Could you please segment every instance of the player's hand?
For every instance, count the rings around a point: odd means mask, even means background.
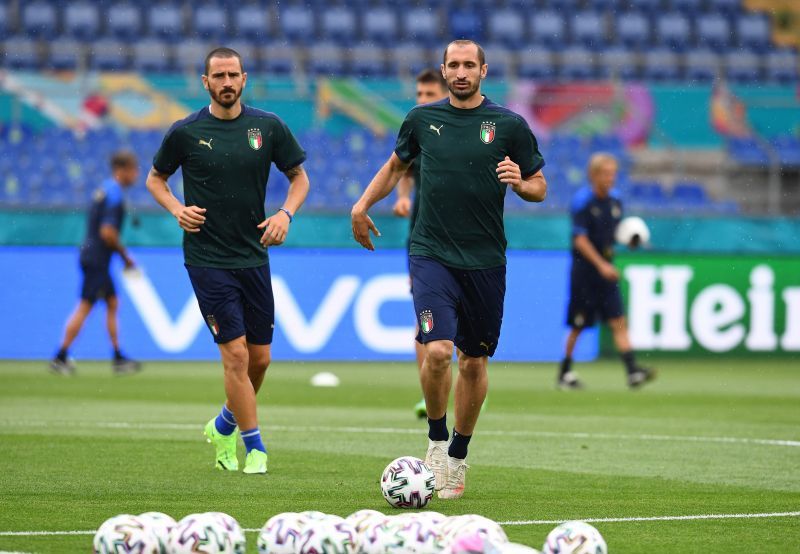
[[[284,211],[279,211],[256,226],[260,229],[265,230],[260,239],[261,245],[265,247],[276,245],[281,245],[285,240],[287,236],[290,222],[288,215]]]
[[[406,197],[399,197],[396,201],[392,209],[393,215],[400,217],[408,217],[410,213],[411,206],[411,202],[410,198]]]
[[[382,236],[374,223],[365,211],[358,211],[354,208],[351,214],[351,222],[353,235],[355,240],[364,247],[370,251],[374,251],[374,246],[370,237],[370,231],[377,237]]]
[[[619,274],[616,268],[611,263],[605,262],[598,268],[601,276],[605,279],[609,281],[615,282],[619,280]]]
[[[518,164],[514,163],[507,155],[504,160],[498,163],[496,172],[500,181],[511,187],[516,193],[521,185],[521,171]]]
[[[129,256],[125,256],[127,257],[124,260],[124,270],[131,270],[136,269],[136,264],[134,260]]]
[[[204,215],[207,210],[193,205],[191,206],[181,206],[179,210],[174,214],[181,228],[188,232],[195,233],[200,231],[200,227],[204,224],[206,218]]]

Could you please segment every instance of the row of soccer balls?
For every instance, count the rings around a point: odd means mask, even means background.
[[[478,515],[447,516],[429,511],[387,516],[378,511],[365,509],[356,512],[345,518],[316,511],[282,513],[270,518],[259,532],[257,544],[259,554],[537,554],[536,549],[510,542],[499,523]],[[189,554],[244,554],[246,549],[245,535],[234,518],[221,512],[210,512],[188,515],[177,523],[168,515],[157,512],[149,512],[136,516],[127,514],[116,516],[104,522],[95,535],[93,545],[95,554],[116,554],[120,552],[136,552],[142,554]],[[606,545],[600,533],[592,526],[582,522],[568,522],[558,526],[549,533],[542,550],[543,554],[607,554]]]

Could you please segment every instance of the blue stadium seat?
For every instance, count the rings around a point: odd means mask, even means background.
[[[666,202],[666,196],[662,188],[659,183],[655,182],[631,182],[628,194],[631,204],[639,206],[643,206],[652,209],[657,209],[663,207]]]
[[[620,43],[628,47],[634,47],[639,48],[651,42],[650,29],[650,24],[644,14],[633,12],[628,12],[622,14],[616,18],[616,36]]]
[[[108,32],[111,36],[120,39],[130,41],[140,38],[142,31],[142,12],[136,5],[125,2],[120,2],[109,6],[106,16],[106,21]]]
[[[242,58],[244,68],[246,72],[260,68],[256,46],[256,42],[243,39],[237,39],[226,42],[226,46],[231,48],[239,53]]]
[[[104,38],[90,44],[91,57],[90,62],[91,67],[98,70],[112,71],[125,70],[130,67],[130,61],[126,45],[122,41],[111,38]]]
[[[415,42],[423,46],[439,46],[441,41],[441,26],[439,12],[426,7],[416,7],[407,11],[403,11],[401,17],[402,21],[403,35],[406,40]]]
[[[246,4],[235,8],[233,15],[233,21],[236,32],[236,36],[242,39],[257,40],[262,40],[271,35],[271,21],[267,10],[264,6],[257,4]]]
[[[398,37],[399,25],[397,14],[395,11],[387,6],[375,6],[367,9],[362,16],[362,21],[363,35],[365,39],[384,46],[395,43]]]
[[[40,0],[35,0],[32,2],[23,4],[21,8],[21,31],[28,36],[44,38],[51,38],[55,36],[58,30],[58,19],[56,9],[53,4]]]
[[[389,75],[389,67],[386,58],[386,54],[383,48],[374,43],[364,42],[350,48],[349,53],[351,60],[350,64],[352,75],[359,77],[385,77]]]
[[[12,13],[8,4],[0,3],[0,40],[7,38],[11,32],[13,26],[13,22],[11,20]]]
[[[760,143],[756,140],[752,138],[732,138],[728,140],[727,147],[728,156],[736,164],[747,166],[757,166],[761,167],[769,165],[769,155]]]
[[[573,43],[581,44],[590,48],[596,48],[604,45],[606,41],[606,34],[605,21],[603,16],[593,11],[578,11],[571,16],[571,32]]]
[[[584,80],[594,78],[596,75],[594,67],[594,54],[588,49],[581,46],[573,46],[566,49],[561,52],[561,63],[559,67],[559,76],[569,80]]]
[[[761,62],[759,56],[751,52],[745,51],[733,51],[724,56],[725,74],[729,80],[740,83],[756,83],[762,76]]]
[[[798,81],[798,54],[793,49],[783,49],[767,53],[765,62],[766,68],[766,75],[769,80],[785,84],[796,84]]]
[[[456,9],[449,14],[449,23],[450,33],[453,38],[468,39],[478,41],[482,41],[483,35],[482,20],[476,11],[465,8],[461,9]]]
[[[720,73],[720,60],[718,54],[706,49],[698,49],[687,52],[685,56],[685,78],[691,81],[704,82],[709,82],[715,79]]]
[[[309,48],[308,53],[309,57],[308,64],[308,71],[311,75],[328,77],[345,75],[347,71],[345,52],[344,48],[337,43],[330,41],[324,41],[313,44]]]
[[[191,74],[202,74],[205,70],[204,63],[206,54],[211,50],[211,46],[208,42],[198,39],[189,39],[176,44],[174,54],[174,64],[177,70]]]
[[[628,0],[629,7],[634,11],[637,11],[648,14],[654,14],[662,10],[661,0]]]
[[[316,30],[313,11],[307,6],[293,4],[287,6],[279,11],[279,19],[278,23],[285,37],[290,41],[294,43],[304,44],[309,43],[315,40],[317,35]]]
[[[660,48],[645,52],[643,60],[643,73],[645,78],[654,81],[673,81],[680,79],[680,64],[678,56],[675,52],[669,49]]]
[[[553,11],[544,11],[540,12],[534,12],[530,19],[530,25],[532,36],[534,43],[545,45],[552,49],[561,49],[565,47],[567,37],[566,34],[566,25],[564,17],[560,13]]]
[[[15,69],[37,69],[41,67],[42,62],[38,43],[34,40],[25,35],[9,36],[5,42],[3,49],[3,65],[8,68]]]
[[[641,72],[639,56],[632,49],[619,47],[614,47],[598,53],[598,77],[609,79],[616,79],[631,80],[640,78]]]
[[[731,31],[728,19],[718,14],[701,14],[696,20],[697,44],[702,47],[707,47],[713,50],[721,52],[726,51],[731,43]]]
[[[142,71],[165,72],[173,69],[172,52],[169,44],[165,41],[154,38],[145,38],[134,43],[132,49],[133,67],[137,70]]]
[[[261,64],[261,68],[268,73],[278,75],[288,75],[302,72],[302,68],[297,56],[297,49],[284,42],[274,41],[258,47]]]
[[[525,27],[525,19],[516,11],[506,8],[493,11],[489,14],[488,25],[488,37],[492,42],[513,48],[517,48],[527,41],[527,35]]]
[[[219,39],[225,37],[230,34],[230,28],[227,15],[221,6],[212,3],[198,5],[194,8],[192,16],[194,32],[199,37],[207,39]]]
[[[667,13],[656,19],[656,33],[658,43],[662,46],[672,48],[678,51],[683,51],[689,46],[691,37],[691,32],[689,20],[684,16],[678,13]]]
[[[679,12],[689,17],[695,17],[700,13],[703,8],[703,2],[699,0],[668,0],[667,5],[667,10],[670,11]]]
[[[756,52],[763,52],[769,49],[771,42],[769,22],[766,15],[761,13],[749,13],[736,18],[736,33],[739,45]]]
[[[532,44],[519,50],[517,54],[517,73],[519,77],[531,79],[548,79],[554,77],[556,73],[555,57],[552,51],[548,48],[540,44]]]
[[[489,67],[489,72],[490,78],[498,80],[504,80],[509,76],[513,65],[512,61],[514,56],[514,51],[507,49],[505,45],[500,43],[484,43],[486,57],[486,61]]]
[[[681,181],[676,183],[672,189],[672,201],[691,208],[699,208],[706,207],[711,201],[707,195],[705,188],[700,182]]]
[[[708,0],[708,9],[713,12],[724,14],[730,16],[737,14],[742,10],[742,0]]]
[[[800,167],[800,138],[788,135],[783,135],[774,138],[770,141],[773,148],[777,154],[782,166],[787,167]]]
[[[166,2],[152,5],[146,8],[147,26],[150,33],[154,36],[172,43],[177,42],[184,38],[184,24],[182,11],[180,5]]]
[[[334,41],[342,45],[348,45],[353,43],[357,38],[358,31],[355,11],[344,5],[338,5],[326,9],[321,15],[321,33],[324,40]]]
[[[434,56],[432,50],[424,47],[418,43],[413,41],[402,42],[389,50],[389,58],[393,73],[405,77],[413,78],[421,71],[432,67],[438,68],[441,60]]]
[[[47,62],[47,66],[52,69],[59,70],[74,70],[80,67],[85,67],[86,63],[84,52],[81,43],[71,38],[59,38],[49,42],[49,48],[50,52]]]
[[[99,9],[96,4],[85,1],[70,3],[64,8],[64,31],[71,36],[83,39],[89,39],[94,37],[98,34],[100,26],[100,18]]]

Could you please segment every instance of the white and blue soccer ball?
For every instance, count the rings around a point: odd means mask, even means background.
[[[323,519],[309,520],[299,539],[299,546],[295,554],[356,554],[359,550],[359,541],[357,532],[353,526],[342,518],[333,517]]]
[[[542,554],[607,554],[607,546],[600,532],[590,524],[580,521],[569,521],[559,525],[548,534],[542,549]]]
[[[276,515],[269,519],[262,528],[257,539],[258,554],[294,554],[299,547],[299,539],[305,528],[309,519],[302,514],[294,512],[284,512]]]
[[[236,521],[226,514],[214,512],[208,513],[191,514],[180,520],[170,534],[167,549],[171,554],[244,554],[245,550],[244,536],[239,527],[237,532],[238,523],[234,526],[230,520]]]
[[[642,218],[635,216],[629,216],[620,221],[615,231],[615,240],[619,243],[628,246],[637,246],[643,244],[648,244],[650,239],[650,229]],[[635,245],[631,243],[636,239]]]
[[[381,490],[384,497],[389,504],[396,508],[412,508],[417,509],[425,507],[433,496],[435,485],[435,477],[432,471],[423,460],[409,456],[403,456],[392,461],[385,469],[381,478]]]
[[[161,546],[157,537],[153,532],[147,521],[134,515],[126,514],[121,514],[106,520],[98,529],[93,540],[93,553],[98,554],[116,554],[120,552],[135,552],[143,554],[160,554]]]
[[[137,516],[144,521],[157,538],[160,545],[162,554],[165,554],[170,533],[177,523],[171,516],[161,512],[146,512]]]
[[[472,536],[483,537],[493,545],[501,545],[509,542],[508,538],[502,527],[496,522],[488,518],[474,514],[466,514],[468,515],[450,516],[447,520],[440,524],[440,528],[444,545],[449,546],[461,537]]]

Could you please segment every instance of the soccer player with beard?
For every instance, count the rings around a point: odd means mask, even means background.
[[[508,187],[526,201],[542,202],[546,195],[546,182],[541,169],[545,165],[536,141],[524,118],[481,95],[480,84],[488,69],[482,48],[471,40],[455,40],[446,47],[441,71],[449,88],[449,98],[412,109],[401,126],[394,153],[376,175],[351,211],[354,239],[369,250],[375,250],[369,233],[379,234],[367,211],[391,192],[415,158],[420,160],[420,191],[419,214],[411,235],[409,252],[414,304],[419,326],[417,339],[426,348],[420,378],[426,404],[429,427],[426,461],[434,472],[440,499],[460,498],[464,494],[467,449],[488,389],[487,359],[494,354],[500,334],[505,291],[506,243],[503,220],[504,198]],[[458,375],[455,387],[455,421],[452,440],[445,420],[451,385],[450,364],[455,346],[458,350]]]
[[[239,469],[236,454],[236,430],[238,425],[247,451],[243,473],[262,474],[267,472],[267,453],[259,431],[256,409],[256,397],[271,359],[274,318],[274,303],[266,248],[282,244],[286,238],[291,222],[307,196],[310,183],[302,165],[307,155],[279,116],[244,105],[240,100],[247,78],[240,55],[230,48],[217,48],[207,55],[202,80],[211,97],[210,105],[173,124],[155,156],[147,181],[148,189],[162,207],[170,212],[184,231],[183,244],[185,264],[204,319],[219,349],[224,369],[224,383],[227,400],[219,415],[209,421],[204,433],[215,448],[217,469],[232,471]],[[267,218],[264,207],[266,187],[272,162],[288,177],[290,184],[284,205]],[[171,193],[167,180],[178,168],[182,168],[185,206]]]

